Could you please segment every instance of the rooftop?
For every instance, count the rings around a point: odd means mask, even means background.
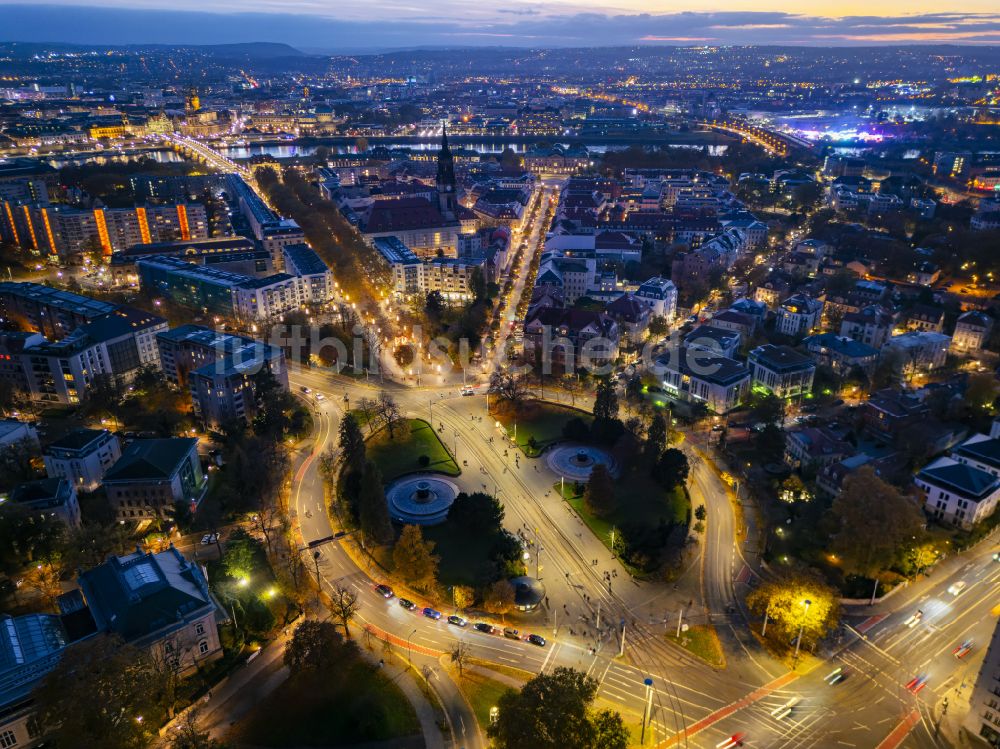
[[[163,438],[136,440],[126,447],[119,459],[105,474],[104,482],[144,480],[165,480],[170,478],[180,467],[192,450],[196,449],[198,441],[196,438]]]
[[[83,451],[88,447],[95,444],[103,438],[111,434],[107,429],[100,429],[80,428],[70,432],[53,442],[48,446],[47,451],[51,449],[77,451]]]
[[[790,372],[810,369],[815,367],[815,363],[811,357],[801,353],[786,345],[777,346],[772,344],[766,344],[750,351],[749,360],[777,372]]]
[[[963,498],[979,501],[986,498],[1000,487],[1000,480],[989,473],[973,467],[958,462],[949,458],[941,458],[920,471],[917,475],[917,479],[941,488],[947,489]]]
[[[186,561],[182,555],[171,546],[167,551],[155,554],[138,551],[129,555],[111,558],[104,563],[79,575],[79,582],[98,629],[116,632],[127,642],[134,641],[179,623],[207,607],[215,607],[199,567]]]

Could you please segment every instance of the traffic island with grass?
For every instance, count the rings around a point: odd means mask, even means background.
[[[491,710],[497,707],[500,698],[503,694],[514,687],[480,672],[466,669],[462,675],[455,675],[456,682],[471,706],[480,726],[484,731],[489,727]]]
[[[686,540],[691,519],[691,501],[684,487],[679,485],[667,491],[651,478],[635,470],[630,470],[614,483],[614,510],[601,518],[590,511],[585,497],[586,485],[567,482],[554,484],[557,493],[562,491],[562,496],[599,540],[622,561],[631,574],[638,576],[651,574],[658,569],[678,563]]]
[[[682,631],[678,638],[676,628],[665,636],[668,640],[678,645],[704,661],[714,668],[721,669],[725,667],[726,663],[723,649],[717,633],[714,627],[710,625],[690,625],[686,631]]]
[[[579,409],[532,399],[518,406],[494,408],[491,412],[491,417],[502,426],[509,438],[516,441],[517,445],[527,457],[537,458],[545,448],[565,438],[565,426],[575,419],[581,419],[588,429],[593,421],[592,415]]]

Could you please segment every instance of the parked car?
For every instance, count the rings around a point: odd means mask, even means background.
[[[417,609],[416,603],[404,598],[399,598],[399,605],[408,610],[412,611]]]
[[[474,625],[474,629],[480,632],[486,633],[491,635],[496,633],[496,628],[492,625],[488,623],[480,622]]]
[[[210,533],[204,535],[201,539],[201,545],[208,545],[213,544],[217,542],[219,538],[219,533]]]
[[[503,632],[503,636],[508,639],[519,640],[521,639],[519,631],[517,629],[509,628],[504,628]]]
[[[468,622],[465,618],[455,615],[451,615],[447,618],[448,623],[456,626],[463,627],[467,626]]]
[[[435,620],[440,620],[442,613],[429,607],[425,607],[422,612],[425,617]]]
[[[386,599],[390,599],[394,597],[394,593],[391,587],[384,584],[380,584],[375,587],[376,591]]]
[[[546,646],[546,640],[542,636],[535,634],[529,634],[526,639],[530,643],[542,647]]]

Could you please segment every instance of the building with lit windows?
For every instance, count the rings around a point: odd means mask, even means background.
[[[246,421],[256,413],[255,377],[266,366],[280,385],[288,389],[288,378],[283,351],[278,347],[246,337],[219,332],[196,325],[186,325],[159,334],[158,339],[161,367],[170,383],[190,389],[195,414],[206,425],[217,426],[230,421]]]
[[[36,400],[49,403],[76,404],[86,399],[97,385],[109,377],[123,383],[130,381],[141,368],[158,366],[159,357],[156,345],[156,333],[167,329],[167,322],[163,318],[130,308],[122,307],[80,326],[67,336],[51,342],[39,333],[0,335],[0,369],[4,378]]]
[[[696,346],[680,346],[672,349],[656,361],[662,375],[663,390],[671,400],[694,405],[702,405],[711,412],[721,414],[729,412],[744,402],[750,389],[750,372],[745,364],[713,350]]]
[[[307,301],[310,290],[304,278],[282,273],[275,274],[259,278],[191,264],[177,257],[165,256],[152,256],[138,261],[136,265],[141,289],[149,294],[162,295],[186,307],[202,310],[206,313],[249,320],[267,320],[300,308]]]
[[[68,637],[60,616],[49,614],[30,614],[15,617],[5,614],[0,617],[0,747],[30,748],[39,744],[43,738],[40,724],[34,715],[34,701],[32,694],[42,681],[58,664],[67,645]]]
[[[62,478],[67,480],[75,487],[82,491],[91,492],[99,488],[105,472],[117,461],[121,454],[119,439],[107,429],[95,429],[81,428],[72,431],[46,446],[43,453],[43,458],[47,475],[51,478]]]
[[[203,473],[197,451],[198,440],[194,438],[167,438],[163,439],[137,439],[130,443],[116,462],[105,474],[103,483],[109,500],[119,519],[128,522],[153,519],[168,519],[173,516],[175,503],[187,503],[193,512],[202,498],[207,487],[207,476]]]
[[[62,205],[3,201],[0,205],[0,238],[40,255],[67,261],[82,253],[99,251],[108,256],[140,243],[208,238],[208,221],[204,206],[197,203],[184,203],[139,206],[132,208],[106,208],[84,209]]]
[[[811,393],[816,367],[814,360],[790,347],[767,344],[754,349],[749,354],[748,361],[752,375],[752,385],[755,389],[759,388],[776,396],[785,399],[804,396]]]
[[[781,334],[794,337],[807,334],[819,327],[824,305],[822,301],[800,294],[796,294],[783,301],[776,311],[775,330]]]
[[[117,309],[116,305],[71,292],[31,282],[0,281],[0,314],[4,319],[17,323],[21,328],[39,332],[48,339],[56,339],[64,337],[81,325],[94,319],[108,314]]]
[[[332,299],[335,291],[333,274],[329,267],[310,246],[303,243],[287,245],[283,248],[284,266],[286,273],[299,279],[302,287],[303,295],[303,301],[310,304],[325,304]]]
[[[157,553],[138,551],[124,556],[113,556],[102,564],[81,573],[78,578],[79,590],[60,598],[60,608],[84,607],[88,610],[97,632],[116,635],[128,644],[155,654],[157,661],[165,663],[182,677],[222,657],[223,653],[216,622],[217,608],[200,565],[190,562],[172,546],[165,551]]]

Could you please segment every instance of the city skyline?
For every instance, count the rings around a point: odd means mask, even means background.
[[[1000,16],[983,0],[972,0],[959,9],[942,12],[926,1],[916,5],[894,1],[881,5],[879,15],[866,14],[867,7],[857,3],[815,8],[808,14],[797,13],[791,3],[779,0],[751,9],[741,0],[720,11],[700,12],[693,3],[681,2],[653,7],[615,7],[587,1],[573,4],[552,3],[536,7],[515,3],[496,10],[463,6],[450,2],[434,6],[433,12],[405,3],[383,4],[376,8],[328,10],[325,6],[305,1],[279,5],[262,0],[242,5],[239,13],[228,12],[225,4],[179,2],[167,6],[155,0],[137,5],[108,0],[104,2],[69,2],[41,5],[0,3],[5,20],[4,41],[118,44],[203,44],[266,41],[287,43],[308,52],[347,53],[421,47],[449,48],[466,46],[571,47],[656,44],[667,45],[732,45],[775,44],[828,46],[919,44],[994,44],[1000,37]]]

